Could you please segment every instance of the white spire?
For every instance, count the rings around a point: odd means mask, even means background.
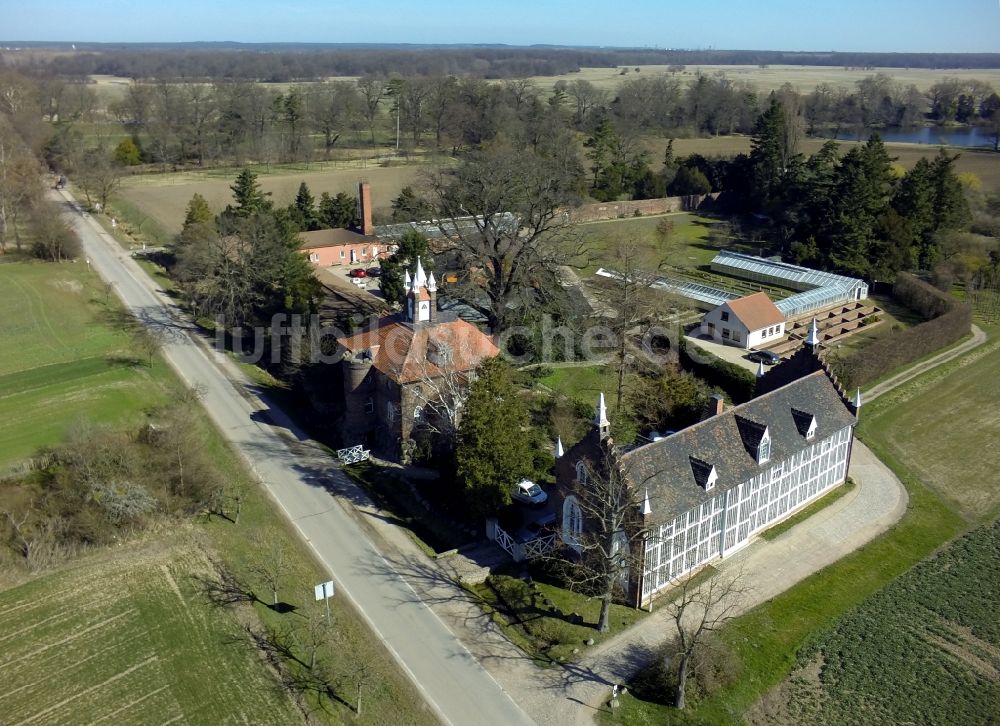
[[[765,369],[764,366],[763,361],[759,361],[758,368],[756,374],[757,379],[764,377],[765,373]]]
[[[411,286],[411,278],[410,274],[408,270],[404,270],[404,284],[406,289],[409,289]]]
[[[648,486],[645,490],[643,503],[640,508],[641,515],[645,516],[650,515],[652,511],[650,503],[648,491]]]
[[[820,342],[816,318],[813,318],[811,324],[808,336],[806,340],[806,344],[815,348]]]
[[[561,437],[557,437],[557,440],[555,448],[555,458],[561,458],[564,454],[564,450],[563,445],[561,441]]]
[[[416,269],[413,281],[415,289],[426,286],[427,280],[420,258],[418,256],[417,261]]]
[[[427,282],[427,290],[430,292],[436,292],[436,281],[433,272],[429,276]]]
[[[594,425],[602,429],[611,426],[608,419],[604,393],[602,391],[599,396],[597,407],[595,412]]]
[[[854,398],[853,405],[856,413],[862,405],[862,398],[860,388],[857,388],[856,394]]]

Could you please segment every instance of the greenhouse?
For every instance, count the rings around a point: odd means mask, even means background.
[[[801,291],[775,304],[787,318],[794,318],[822,308],[857,300],[866,299],[868,295],[868,285],[863,280],[811,269],[779,261],[734,252],[722,251],[711,262],[711,270],[738,278]]]

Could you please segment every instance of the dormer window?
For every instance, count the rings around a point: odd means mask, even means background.
[[[718,473],[714,465],[690,455],[689,460],[696,483],[706,491],[712,490],[718,478]]]
[[[803,436],[805,440],[810,441],[814,439],[817,431],[817,422],[816,417],[812,414],[792,407],[791,411],[797,430]]]
[[[766,428],[759,442],[757,449],[757,462],[760,464],[764,464],[770,459],[771,453],[771,443],[769,433]]]

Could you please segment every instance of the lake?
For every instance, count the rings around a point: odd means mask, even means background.
[[[987,128],[976,126],[965,127],[923,127],[908,129],[885,129],[878,132],[885,143],[908,143],[938,146],[942,145],[959,147],[988,148],[992,149],[994,144],[992,134]],[[870,130],[841,130],[835,137],[820,133],[820,137],[833,138],[850,141],[866,141],[872,133]]]

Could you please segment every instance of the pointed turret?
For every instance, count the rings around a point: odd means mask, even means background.
[[[427,283],[427,279],[419,256],[417,259],[416,269],[413,282],[415,287],[425,287]]]
[[[561,441],[561,437],[557,437],[557,441],[555,447],[555,458],[557,459],[561,458],[564,454],[564,450],[563,445]]]
[[[427,285],[426,289],[430,300],[429,317],[429,322],[435,322],[436,316],[436,301],[437,287],[436,280],[432,271],[427,280]]]
[[[433,272],[427,277],[427,288],[429,292],[436,292],[437,289],[436,282]]]
[[[856,417],[862,405],[862,398],[860,388],[857,388],[856,393],[853,399],[852,404],[854,411]]]
[[[640,514],[644,516],[649,516],[652,512],[648,491],[648,486],[644,493],[644,499],[641,505],[640,510]]]
[[[404,270],[404,287],[408,292],[412,285],[411,277],[408,270]]]
[[[809,333],[806,339],[805,344],[816,350],[820,344],[820,340],[817,322],[816,318],[813,317],[810,328]]]
[[[604,393],[601,391],[595,413],[593,424],[598,429],[601,439],[606,438],[610,433],[610,423],[607,414],[607,410]]]
[[[763,361],[759,361],[756,376],[757,380],[765,376],[765,370]]]

